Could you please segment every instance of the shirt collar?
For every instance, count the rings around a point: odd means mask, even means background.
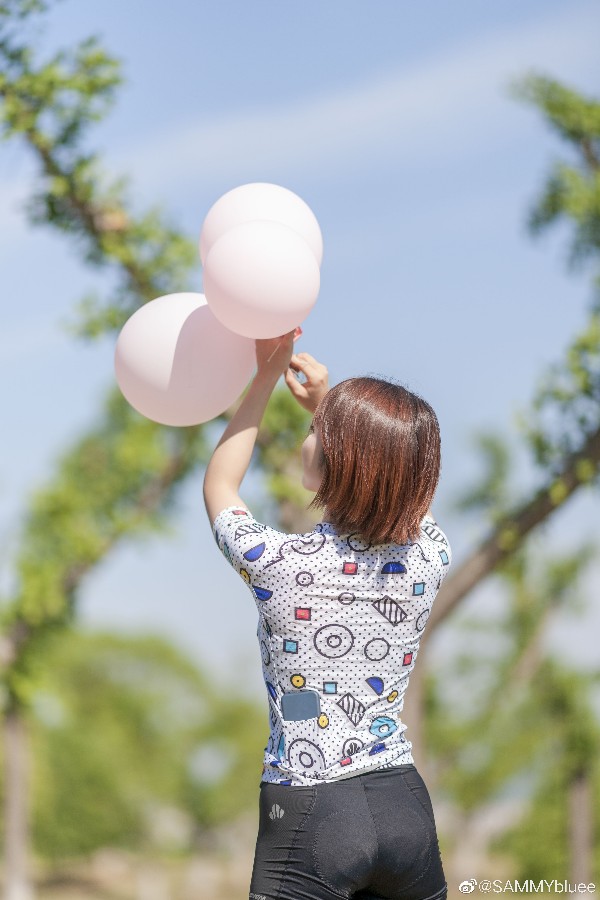
[[[330,534],[338,535],[338,533],[335,527],[331,523],[325,522],[320,522],[315,527],[315,531],[319,533]]]

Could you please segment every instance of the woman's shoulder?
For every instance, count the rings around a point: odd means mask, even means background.
[[[423,558],[423,546],[434,547],[440,553],[443,565],[450,559],[450,543],[447,536],[433,516],[427,515],[420,523],[419,536],[405,544],[400,544],[392,542],[385,544],[373,545],[371,549],[384,553],[394,553],[406,555],[416,554]],[[357,536],[351,536],[355,541]]]
[[[306,532],[290,532],[274,526],[256,517],[250,509],[244,505],[237,505],[228,507],[220,511],[213,523],[213,530],[215,534],[233,533],[236,540],[254,534],[261,534],[270,536],[273,540],[288,541],[307,539],[316,534],[321,533],[319,524],[313,530]]]
[[[421,522],[421,532],[429,539],[441,543],[450,544],[447,536],[437,521],[432,515],[428,514]]]
[[[450,565],[452,558],[450,543],[447,536],[433,516],[429,515],[424,518],[421,524],[421,538],[430,547],[437,552],[436,563],[438,560],[443,570]]]

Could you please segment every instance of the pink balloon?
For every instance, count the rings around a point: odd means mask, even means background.
[[[228,330],[217,320],[202,294],[189,292],[162,296],[138,309],[125,324],[118,338],[115,353],[115,367],[117,382],[126,399],[139,413],[154,421],[171,426],[188,426],[208,421],[223,412],[238,398],[249,381],[256,363],[254,342]]]
[[[203,266],[212,246],[229,230],[238,225],[257,220],[274,221],[289,227],[303,237],[309,244],[319,266],[322,260],[323,250],[322,236],[318,222],[310,207],[295,193],[278,185],[267,183],[250,183],[231,190],[222,196],[210,209],[204,222],[200,238],[200,254]]]
[[[253,221],[231,228],[213,245],[207,257],[204,269],[204,290],[211,309],[222,324],[232,331],[250,338],[270,338],[289,332],[304,320],[314,305],[319,291],[320,281],[319,265],[306,241],[290,228],[279,223],[268,221]]]

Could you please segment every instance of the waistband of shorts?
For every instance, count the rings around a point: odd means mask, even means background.
[[[343,779],[339,779],[324,780],[311,785],[282,785],[281,783],[261,780],[259,787],[267,785],[285,788],[286,791],[291,790],[296,791],[301,790],[310,791],[320,787],[329,785],[355,783],[359,780],[379,780],[387,776],[393,776],[399,773],[417,772],[415,763],[405,763],[396,765],[367,770],[350,775]]]

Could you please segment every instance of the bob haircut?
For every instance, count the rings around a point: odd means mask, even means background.
[[[430,507],[439,479],[441,454],[439,426],[436,414],[428,403],[402,386],[375,377],[359,377],[346,380],[331,388],[319,403],[313,418],[313,427],[318,428],[323,448],[321,485],[309,507],[324,507],[332,524],[344,534],[356,533],[371,544],[391,543],[406,544],[419,538],[421,521]]]

